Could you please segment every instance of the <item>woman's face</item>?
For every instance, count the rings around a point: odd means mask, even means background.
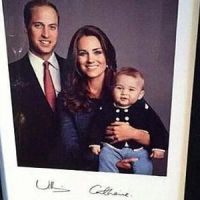
[[[84,36],[82,37],[81,37],[78,43],[78,61],[80,68],[80,69],[84,75],[85,74],[88,78],[104,78],[105,70],[107,65],[106,64],[106,59],[101,45],[97,37],[93,36]]]

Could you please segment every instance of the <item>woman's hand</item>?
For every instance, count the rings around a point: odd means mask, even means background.
[[[149,145],[150,141],[150,137],[148,133],[149,132],[147,132],[143,130],[137,129],[131,126],[126,122],[113,122],[115,123],[111,123],[106,129],[106,139],[110,140],[112,144],[113,143],[114,143],[122,141],[134,140],[140,143],[145,145]]]
[[[106,139],[108,139],[112,141],[113,143],[117,142],[131,139],[132,136],[131,135],[132,128],[128,123],[124,122],[113,122],[115,123],[111,123],[111,125],[106,128]]]
[[[127,158],[129,159],[124,159],[117,162],[116,165],[119,169],[128,170],[130,170],[132,167],[132,162],[134,162],[138,160],[138,158]]]

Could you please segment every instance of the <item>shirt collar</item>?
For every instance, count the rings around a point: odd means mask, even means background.
[[[113,103],[114,107],[122,109],[127,109],[132,105],[122,107],[122,106],[117,105],[114,101]]]
[[[34,54],[29,50],[28,55],[31,62],[32,63],[39,64],[39,66],[43,65],[44,60],[43,59],[39,57]],[[48,60],[47,60],[54,69],[59,70],[59,67],[58,62],[56,58],[54,51]]]

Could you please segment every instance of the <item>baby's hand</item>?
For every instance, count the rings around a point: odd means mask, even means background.
[[[164,158],[165,152],[165,150],[159,149],[153,149],[151,154],[150,157],[152,158],[156,158],[160,159]]]
[[[99,155],[100,151],[100,145],[90,145],[90,148],[93,154],[94,153],[95,155]]]

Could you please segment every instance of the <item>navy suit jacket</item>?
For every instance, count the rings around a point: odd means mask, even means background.
[[[13,112],[13,117],[15,133],[17,156],[18,166],[40,167],[51,167],[49,162],[49,158],[53,150],[56,143],[57,133],[57,119],[56,112],[52,111],[41,88],[33,69],[31,65],[27,54],[21,59],[13,63],[9,64],[9,72],[10,76],[11,92]],[[57,55],[56,56],[60,67],[61,81],[61,86],[63,81],[62,77],[65,60]]]

